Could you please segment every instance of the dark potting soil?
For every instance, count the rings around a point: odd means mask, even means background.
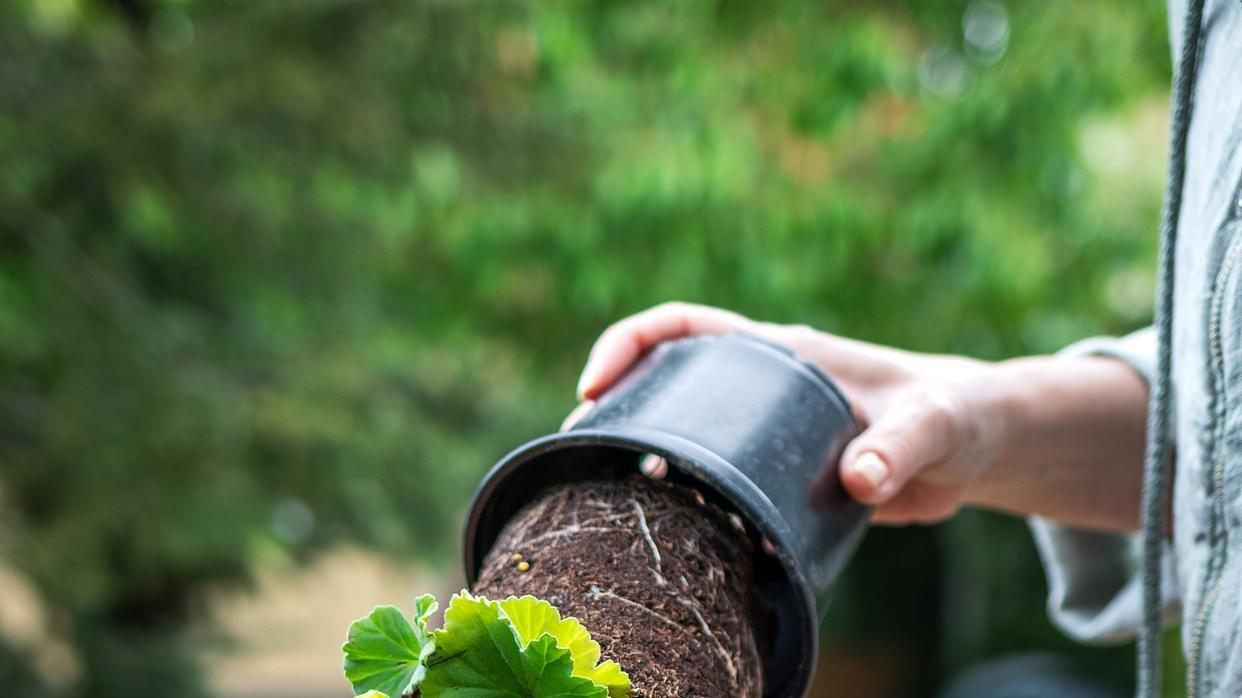
[[[752,546],[719,509],[704,502],[694,491],[641,477],[625,481],[570,484],[551,489],[520,511],[506,526],[484,563],[474,592],[492,598],[529,594],[550,601],[564,615],[576,616],[601,645],[603,657],[618,662],[630,676],[636,698],[726,697],[759,698],[763,690],[763,673],[758,645],[759,602],[752,582]]]

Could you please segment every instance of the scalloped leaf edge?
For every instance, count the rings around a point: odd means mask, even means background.
[[[410,698],[427,677],[428,660],[436,649],[436,635],[446,632],[444,628],[427,631],[427,621],[439,606],[433,595],[425,594],[416,598],[414,614],[408,619],[392,606],[377,606],[370,614],[351,623],[348,641],[342,646],[345,657],[343,668],[358,698]],[[628,676],[617,663],[610,660],[600,661],[600,647],[583,625],[571,616],[562,617],[557,609],[548,602],[529,595],[493,600],[464,591],[452,596],[450,606],[459,599],[484,604],[496,612],[496,619],[511,631],[518,651],[525,652],[531,643],[549,637],[558,649],[565,650],[572,661],[572,676],[586,680],[606,693],[609,698],[627,698],[632,689]]]

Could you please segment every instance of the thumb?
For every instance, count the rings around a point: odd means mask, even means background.
[[[907,483],[925,469],[941,462],[949,457],[958,441],[956,412],[948,400],[932,396],[919,396],[903,400],[897,405],[883,412],[875,422],[849,444],[841,458],[840,477],[843,487],[858,501],[875,505],[886,503],[900,493]]]

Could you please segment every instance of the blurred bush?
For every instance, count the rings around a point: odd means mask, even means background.
[[[1142,114],[1163,114],[1169,56],[1160,3],[836,1],[528,2],[13,0],[0,8],[0,552],[51,608],[52,632],[75,651],[77,671],[33,671],[23,649],[0,645],[0,673],[24,695],[191,696],[199,690],[179,633],[208,585],[240,583],[265,559],[305,556],[344,539],[449,565],[462,507],[480,473],[507,449],[554,426],[571,404],[574,374],[597,331],[619,316],[669,298],[698,301],[920,350],[961,352],[987,358],[1053,350],[1082,335],[1133,328],[1148,314],[1162,137],[1144,138]],[[861,558],[829,621],[833,639],[908,644],[924,688],[945,672],[993,652],[1059,643],[1042,614],[1042,577],[1020,523],[974,514],[938,531],[880,532]],[[1124,652],[1101,658],[1119,676],[1130,670]]]

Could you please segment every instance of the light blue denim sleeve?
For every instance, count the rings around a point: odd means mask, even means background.
[[[1137,634],[1141,616],[1140,548],[1138,536],[1079,529],[1032,517],[1029,522],[1048,580],[1048,611],[1052,621],[1068,635],[1080,641],[1103,644],[1130,640]],[[1060,353],[1069,356],[1107,356],[1124,362],[1149,381],[1155,369],[1156,337],[1151,327],[1121,338],[1093,338],[1074,344]],[[1165,622],[1180,617],[1180,599],[1176,597],[1175,568],[1171,543],[1166,545],[1162,558]]]

